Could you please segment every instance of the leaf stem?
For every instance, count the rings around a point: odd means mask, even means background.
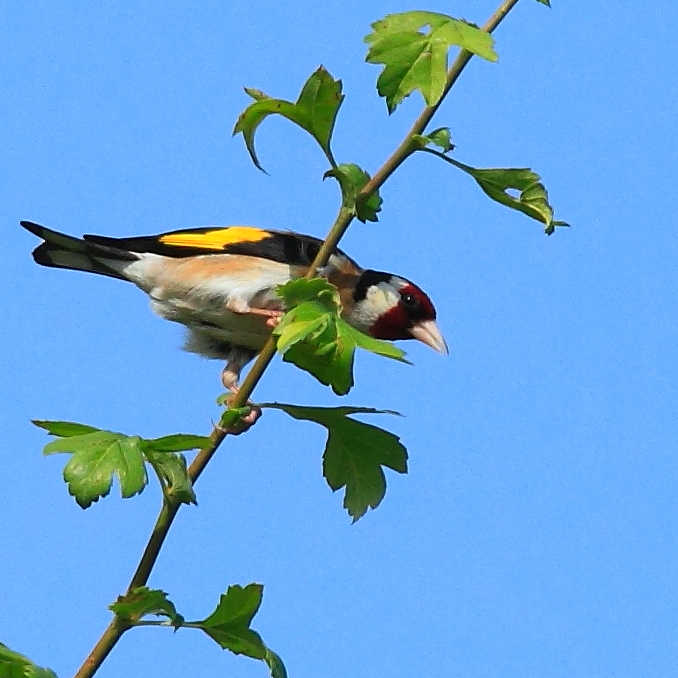
[[[425,107],[401,143],[358,194],[357,199],[364,201],[377,191],[395,171],[416,149],[413,143],[414,136],[423,132],[473,55],[466,50],[462,50],[449,68],[444,92],[441,98],[435,105]],[[138,587],[146,585],[166,537],[181,505],[164,497],[163,504],[148,542],[128,588],[127,593]],[[91,678],[126,631],[131,627],[129,623],[115,616],[73,678]],[[249,398],[275,354],[275,340],[270,337],[229,406],[233,408],[245,406]],[[350,210],[342,206],[328,235],[305,276],[309,279],[315,276],[318,269],[325,264],[343,236],[354,217]],[[197,454],[188,470],[192,483],[196,482],[227,435],[227,431],[216,425],[210,437],[211,444]],[[519,1],[505,0],[481,29],[491,34]],[[333,165],[333,158],[328,158]]]
[[[427,148],[419,148],[418,151],[429,153],[434,155],[458,168],[466,170],[472,170],[472,168],[450,157],[444,153],[435,149]]]
[[[179,628],[189,628],[201,630],[204,628],[204,624],[198,621],[192,622],[183,622],[177,627],[167,620],[139,620],[141,621],[134,622],[132,626],[136,627],[147,626],[162,627],[172,629],[176,631]]]

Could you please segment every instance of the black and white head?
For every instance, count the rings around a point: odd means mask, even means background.
[[[355,288],[353,296],[354,305],[348,318],[349,322],[358,329],[378,339],[393,340],[417,339],[440,353],[448,354],[448,348],[436,322],[436,311],[428,295],[416,285],[407,279],[389,273],[371,270],[365,270],[361,276]]]

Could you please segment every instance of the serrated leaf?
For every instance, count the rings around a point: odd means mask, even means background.
[[[164,494],[168,497],[174,499],[180,503],[197,504],[196,496],[188,472],[185,456],[177,452],[158,452],[153,449],[145,449],[145,456],[162,480]]]
[[[82,508],[87,508],[101,497],[107,496],[111,488],[114,474],[118,477],[122,498],[128,498],[142,491],[148,482],[144,462],[142,440],[139,436],[128,436],[110,431],[96,430],[94,432],[57,439],[44,446],[44,454],[69,453],[73,455],[64,468],[64,478],[68,485],[69,492]]]
[[[144,616],[150,615],[167,617],[176,630],[183,625],[184,619],[182,615],[178,614],[174,605],[163,591],[146,587],[138,587],[128,594],[121,596],[108,608],[118,616],[128,621],[137,622]]]
[[[0,678],[57,678],[53,671],[38,666],[26,657],[10,649],[2,643],[0,643]]]
[[[382,466],[386,466],[400,473],[407,473],[407,451],[394,434],[374,426],[349,418],[349,414],[368,413],[397,413],[369,408],[350,407],[328,408],[306,407],[277,403],[265,403],[260,406],[283,410],[295,419],[312,421],[325,427],[329,431],[323,458],[323,474],[333,492],[345,486],[344,505],[354,522],[364,515],[369,508],[377,508],[386,493],[386,482]]]
[[[553,210],[548,201],[548,195],[546,189],[540,180],[540,176],[528,168],[495,168],[481,169],[471,167],[448,158],[447,160],[474,178],[484,192],[492,199],[506,206],[519,211],[540,222],[545,224],[545,234],[551,235],[557,226],[569,226],[566,222],[553,220]],[[519,196],[514,196],[507,192],[512,189],[520,192]]]
[[[256,659],[265,660],[267,656],[267,649],[259,635],[249,627],[261,604],[263,591],[263,586],[258,584],[251,584],[243,588],[237,585],[230,586],[226,594],[222,594],[218,605],[212,614],[201,622],[194,622],[190,625],[199,627],[219,644],[223,649],[227,649],[236,654],[242,654]]]
[[[361,332],[342,320],[342,329],[345,334],[350,337],[355,346],[384,357],[394,359],[404,363],[411,364],[405,357],[404,351],[391,342],[375,338]]]
[[[352,343],[345,340],[347,335],[341,335],[341,329],[345,324],[340,318],[326,313],[325,318],[324,331],[317,335],[312,334],[298,341],[284,351],[283,360],[291,363],[311,374],[322,383],[331,387],[337,395],[344,395],[348,393],[354,384],[353,375],[353,368],[355,347]]]
[[[56,674],[52,670],[37,666],[33,664],[25,668],[24,678],[56,678]],[[0,676],[2,671],[2,665],[0,665]]]
[[[342,204],[363,223],[367,221],[378,222],[377,214],[381,211],[383,201],[378,192],[372,193],[366,200],[358,199],[358,194],[371,178],[369,174],[357,165],[353,163],[345,163],[333,168],[325,173],[323,178],[332,177],[338,180],[342,194]]]
[[[287,672],[281,658],[274,652],[267,647],[266,656],[264,660],[269,667],[271,678],[287,678]]]
[[[159,438],[143,440],[145,449],[152,449],[158,452],[176,452],[187,451],[195,449],[205,449],[213,443],[209,437],[189,434],[173,434]]]
[[[276,332],[278,339],[277,343],[279,352],[284,355],[290,348],[300,341],[317,336],[326,330],[330,315],[322,306],[313,302],[304,302],[289,312],[285,323],[281,323],[279,328]]]
[[[336,164],[333,158],[330,145],[337,114],[344,97],[341,93],[342,85],[341,80],[334,80],[327,70],[321,66],[308,78],[301,91],[296,103],[270,97],[258,90],[244,89],[255,101],[240,114],[234,129],[234,134],[242,133],[250,156],[256,167],[263,171],[254,147],[254,138],[257,128],[266,117],[273,114],[279,114],[296,124],[309,133],[319,144],[331,164]]]
[[[32,420],[33,424],[48,431],[52,435],[62,437],[69,437],[94,432],[99,430],[97,428],[77,423],[60,421]]]
[[[380,96],[385,97],[389,113],[393,112],[400,103],[415,90],[420,90],[428,106],[435,105],[443,95],[446,84],[448,64],[448,51],[451,46],[457,46],[490,61],[497,61],[498,57],[493,48],[494,42],[490,34],[463,20],[437,13],[422,11],[412,11],[390,15],[372,24],[373,31],[364,39],[370,46],[366,59],[368,63],[383,64],[384,68],[377,81],[377,89]],[[428,25],[428,32],[421,31]]]
[[[445,127],[436,129],[427,135],[415,135],[414,138],[415,143],[417,143],[419,148],[425,148],[427,145],[432,144],[441,148],[444,154],[455,148],[451,141],[451,134],[449,128]]]
[[[340,310],[341,304],[338,290],[332,285],[322,278],[316,278],[310,279],[300,278],[291,280],[284,284],[277,287],[277,294],[283,301],[286,308],[291,308],[300,304],[306,301],[314,301],[320,303],[329,310]]]
[[[279,288],[287,306],[294,301],[300,302],[285,314],[273,332],[277,337],[277,349],[283,356],[283,360],[294,364],[313,375],[322,383],[331,387],[339,395],[345,395],[353,385],[353,366],[355,349],[359,347],[386,357],[404,361],[404,352],[393,344],[364,335],[344,321],[339,315],[340,305],[336,289],[327,281],[320,279],[309,281],[295,281]],[[314,293],[321,296],[316,299],[324,299],[324,303],[311,299]]]

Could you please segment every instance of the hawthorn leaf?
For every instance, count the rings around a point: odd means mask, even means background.
[[[206,449],[213,443],[209,437],[186,434],[174,434],[155,439],[143,440],[144,453],[147,460],[153,467],[161,479],[164,494],[169,498],[173,498],[181,503],[192,504],[197,504],[196,496],[188,474],[186,458],[179,452],[196,449]]]
[[[411,11],[389,15],[371,25],[373,31],[364,38],[370,46],[366,59],[368,63],[384,65],[383,69],[377,80],[377,91],[386,101],[389,114],[408,96],[416,90],[420,91],[428,106],[434,106],[444,94],[447,78],[449,47],[457,46],[490,61],[497,61],[498,57],[493,48],[494,42],[490,34],[467,22],[444,14],[422,11]],[[428,25],[429,31],[423,31]]]
[[[291,308],[305,301],[316,301],[323,304],[329,310],[340,310],[341,304],[338,290],[332,285],[322,278],[315,278],[311,279],[299,278],[300,279],[291,280],[284,284],[277,287],[277,294],[283,301],[287,308]]]
[[[199,627],[222,647],[236,654],[242,654],[257,659],[266,660],[268,651],[259,634],[250,628],[251,621],[261,605],[263,590],[263,586],[258,584],[251,584],[244,587],[237,585],[230,586],[225,594],[221,595],[218,605],[212,614],[204,620],[199,622],[192,622],[191,626]]]
[[[281,658],[274,652],[267,647],[265,661],[269,667],[271,678],[287,678],[287,672]]]
[[[341,81],[334,79],[324,67],[320,66],[307,80],[302,89],[296,103],[270,97],[259,90],[245,88],[246,93],[256,100],[241,113],[236,123],[233,134],[242,133],[248,151],[253,162],[258,169],[264,171],[255,152],[254,139],[257,128],[266,117],[273,114],[279,114],[304,129],[317,141],[331,164],[336,165],[330,147],[332,135],[338,111],[344,98]]]
[[[358,330],[341,319],[343,332],[346,336],[350,337],[355,346],[376,354],[406,363],[411,364],[405,357],[404,351],[391,342],[372,337]]]
[[[285,322],[281,322],[275,333],[278,337],[278,349],[281,354],[285,354],[295,344],[305,339],[314,337],[326,330],[332,314],[316,302],[307,301],[300,304],[291,310],[284,316]]]
[[[383,200],[378,191],[371,194],[366,199],[358,198],[359,193],[371,178],[369,174],[354,163],[345,163],[328,170],[322,178],[334,177],[338,182],[342,193],[342,205],[347,209],[363,223],[368,221],[375,222],[379,221],[377,215],[381,210]]]
[[[353,368],[355,347],[343,340],[345,336],[341,336],[340,329],[345,323],[338,317],[324,312],[324,329],[318,334],[311,334],[298,341],[284,351],[283,360],[291,363],[313,375],[320,382],[331,387],[337,395],[346,395],[354,385]]]
[[[451,134],[449,128],[445,127],[437,129],[426,135],[415,135],[414,140],[419,146],[419,148],[424,148],[430,144],[436,145],[442,149],[443,153],[446,153],[455,148],[451,141]]]
[[[38,420],[32,420],[33,424],[48,431],[52,435],[62,437],[69,437],[98,431],[100,429],[82,424],[71,422]]]
[[[115,603],[110,605],[109,609],[120,618],[133,622],[138,622],[144,615],[166,616],[176,630],[183,625],[184,619],[182,615],[178,614],[174,605],[163,591],[146,587],[138,587],[131,592],[118,597]]]
[[[339,395],[345,395],[353,385],[353,366],[355,349],[359,347],[377,354],[406,362],[403,351],[391,343],[372,338],[359,332],[340,317],[341,305],[336,288],[324,279],[318,278],[311,280],[296,280],[279,287],[278,292],[288,307],[292,306],[283,317],[273,332],[277,339],[277,351],[283,355],[283,360],[294,364],[313,375],[322,383],[331,387]]]
[[[44,448],[44,454],[71,453],[72,457],[65,466],[63,476],[68,485],[69,492],[82,508],[87,508],[101,497],[107,496],[111,488],[114,475],[118,477],[122,498],[128,498],[141,492],[147,484],[147,475],[144,463],[142,440],[139,436],[131,436],[104,430],[95,431],[58,439],[47,444]]]
[[[172,498],[180,503],[191,504],[197,504],[197,499],[188,472],[186,459],[183,454],[176,452],[159,452],[154,449],[145,449],[145,457],[153,467],[162,480],[163,492],[168,498]]]
[[[171,434],[173,435],[164,436],[160,438],[144,440],[144,448],[159,452],[178,452],[187,451],[195,449],[205,449],[213,443],[209,437],[189,434]]]
[[[35,664],[25,656],[10,649],[2,643],[0,643],[0,678],[57,678],[56,674],[51,670],[40,667]]]
[[[490,168],[484,169],[474,168],[449,158],[445,158],[450,162],[474,178],[482,190],[492,199],[506,206],[521,212],[545,225],[545,233],[550,236],[558,226],[570,226],[565,221],[553,221],[553,209],[548,201],[548,194],[538,175],[529,168]],[[515,196],[508,192],[511,188],[520,192],[519,196]]]
[[[369,508],[375,509],[386,495],[386,481],[382,467],[387,467],[399,473],[407,473],[407,452],[397,436],[378,427],[350,418],[351,414],[375,414],[380,413],[399,414],[393,411],[377,410],[372,408],[350,407],[327,408],[305,407],[281,403],[265,403],[260,406],[281,410],[296,419],[312,421],[325,427],[328,431],[328,437],[323,455],[323,474],[330,488],[335,491],[345,487],[343,506],[355,522],[365,514]]]

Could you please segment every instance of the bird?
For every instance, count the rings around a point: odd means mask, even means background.
[[[79,238],[55,231],[30,221],[20,221],[21,226],[44,241],[32,252],[35,262],[43,266],[83,271],[131,282],[149,296],[152,310],[162,318],[183,324],[188,330],[184,349],[209,358],[226,360],[220,379],[227,390],[237,394],[241,370],[260,352],[285,309],[276,291],[277,286],[305,275],[323,243],[321,239],[291,231],[271,230],[250,226],[212,226],[172,231],[156,235],[124,238],[88,235]],[[417,339],[442,354],[448,353],[448,347],[436,323],[436,311],[428,295],[414,283],[399,275],[363,268],[337,247],[319,273],[337,288],[342,304],[342,317],[355,328],[375,338],[389,340]]]

